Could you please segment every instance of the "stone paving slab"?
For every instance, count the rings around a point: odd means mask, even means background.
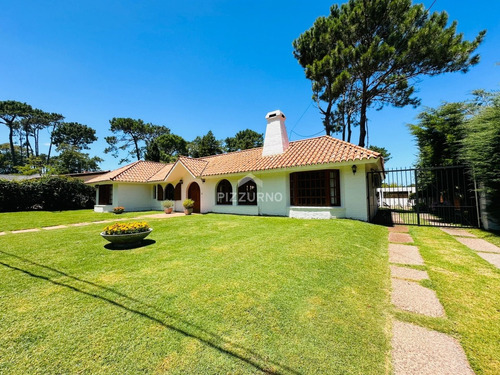
[[[392,278],[392,296],[391,294],[392,303],[399,309],[432,317],[442,317],[446,315],[443,307],[439,301],[435,292],[414,282]]]
[[[444,227],[439,228],[446,233],[452,235],[452,236],[467,237],[476,237],[475,235],[471,233],[464,229],[456,228]]]
[[[402,279],[408,279],[418,281],[426,279],[430,279],[426,271],[418,270],[410,268],[397,266],[395,265],[391,265],[390,268],[391,272],[391,276],[394,277]]]
[[[424,265],[424,262],[416,246],[396,244],[389,244],[389,262],[392,263],[404,264],[415,265]]]
[[[500,248],[493,244],[489,242],[482,239],[476,238],[464,238],[456,237],[456,240],[474,250],[483,252],[500,253]]]
[[[186,215],[182,212],[173,212],[170,214],[161,213],[159,214],[155,214],[145,215],[137,217],[137,219],[151,218],[156,219],[154,218],[159,218],[161,219],[175,217],[181,216],[185,216]]]
[[[485,260],[492,264],[498,268],[500,269],[500,254],[494,253],[477,252],[477,254]]]
[[[392,353],[393,369],[395,375],[473,375],[474,373],[470,367],[463,349],[457,341],[448,335],[434,331],[413,324],[397,321],[393,321]]]
[[[7,233],[3,232],[0,232],[0,235],[5,235]]]
[[[405,233],[391,232],[389,232],[389,242],[396,243],[412,243],[414,242],[412,238],[409,234]]]
[[[408,226],[398,225],[391,227],[388,228],[389,232],[393,232],[408,233],[409,231],[409,230]]]
[[[20,233],[37,232],[41,230],[37,228],[32,228],[34,229],[29,229],[17,230],[10,232],[13,233]]]
[[[67,228],[67,226],[65,225],[59,225],[55,226],[44,227],[41,229],[47,230],[51,230],[58,229]]]

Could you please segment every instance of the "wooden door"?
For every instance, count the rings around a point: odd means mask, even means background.
[[[193,200],[195,203],[194,202],[193,212],[196,213],[200,213],[201,201],[200,203],[201,198],[200,189],[199,185],[195,182],[192,182],[188,190],[188,198]]]

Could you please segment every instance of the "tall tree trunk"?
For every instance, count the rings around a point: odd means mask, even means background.
[[[361,100],[362,98],[360,113],[360,132],[358,145],[362,147],[365,147],[366,130],[366,122],[367,100],[367,91],[366,78],[364,78],[362,82],[362,95]]]
[[[138,145],[138,141],[135,137],[133,139],[134,141],[136,152],[137,159],[139,162],[140,158],[140,150]]]
[[[351,137],[352,133],[351,126],[351,120],[352,114],[349,113],[348,116],[347,121],[347,125],[348,135],[347,142],[351,143]]]
[[[16,158],[14,145],[13,138],[13,121],[9,122],[6,122],[8,127],[9,127],[9,140],[11,153],[12,165],[15,166],[17,161]]]

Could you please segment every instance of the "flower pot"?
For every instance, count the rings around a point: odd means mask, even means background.
[[[193,208],[185,208],[184,211],[185,215],[191,215],[193,211]]]
[[[128,234],[121,234],[117,235],[115,234],[109,235],[102,231],[100,234],[103,238],[110,242],[114,245],[119,246],[125,246],[137,244],[139,243],[153,231],[152,227],[148,231],[136,233]]]
[[[166,214],[171,214],[173,212],[173,208],[171,207],[167,208],[164,208],[165,215]]]

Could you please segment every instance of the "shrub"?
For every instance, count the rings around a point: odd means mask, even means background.
[[[170,208],[174,206],[174,202],[171,200],[167,200],[163,202],[163,207],[166,208]]]
[[[193,208],[195,202],[194,201],[190,199],[187,199],[183,201],[183,207],[187,209],[192,208]]]
[[[95,203],[95,189],[83,183],[81,180],[63,177],[46,177],[36,180],[14,181],[0,180],[0,212],[39,210],[68,210],[75,209],[92,208]]]

